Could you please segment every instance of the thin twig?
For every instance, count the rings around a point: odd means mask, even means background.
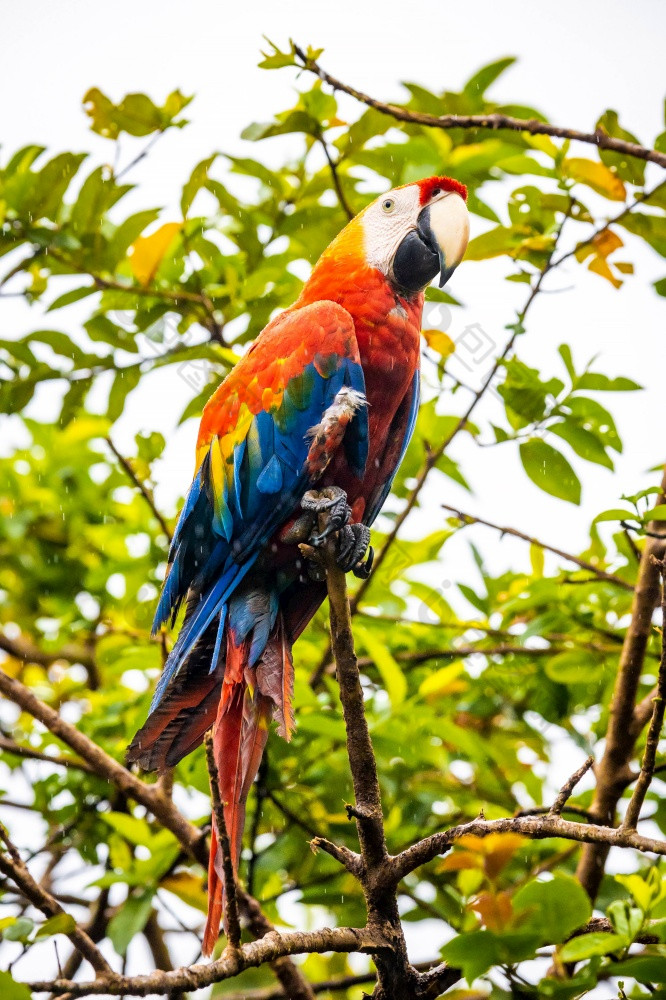
[[[54,756],[18,744],[12,739],[0,733],[0,751],[12,754],[25,759],[31,759],[69,768],[80,770],[90,774],[96,773],[94,770],[87,762],[62,755]]]
[[[50,893],[36,882],[23,862],[16,848],[11,841],[5,828],[0,823],[0,838],[4,843],[7,853],[0,852],[0,871],[15,883],[28,900],[48,918],[62,915],[66,915],[66,911]],[[64,931],[78,951],[86,958],[96,972],[104,974],[112,972],[111,967],[85,931],[75,925],[71,930]]]
[[[342,91],[362,103],[397,120],[442,129],[505,129],[579,141],[655,163],[666,168],[666,154],[625,140],[613,137],[599,129],[592,133],[588,133],[569,128],[564,128],[533,119],[526,120],[499,113],[476,115],[435,115],[413,111],[403,107],[380,101],[352,87],[333,77],[324,70],[298,46],[294,44],[293,51],[300,61],[299,67],[313,73],[335,90]]]
[[[212,803],[218,841],[222,856],[223,876],[223,885],[225,905],[225,929],[227,934],[229,945],[232,949],[238,949],[241,938],[241,930],[239,916],[236,883],[230,843],[225,820],[223,804],[220,797],[220,786],[218,768],[215,760],[213,734],[210,729],[206,734],[205,741],[206,758],[210,781]]]
[[[452,512],[464,525],[480,524],[499,532],[501,536],[508,535],[518,538],[544,550],[555,554],[589,572],[599,579],[615,584],[629,591],[633,591],[633,584],[573,554],[544,542],[515,528],[499,525],[477,516],[466,513],[455,507],[445,504],[441,504],[442,509]]]
[[[170,543],[172,540],[172,533],[164,517],[156,506],[152,492],[140,478],[136,473],[131,463],[118,449],[109,435],[105,439],[111,450],[121,466],[129,478],[140,492]]]
[[[560,790],[554,802],[549,811],[549,815],[560,815],[577,785],[594,764],[594,756],[589,756],[583,764],[569,777]]]
[[[321,133],[318,138],[323,150],[330,169],[331,176],[340,205],[350,221],[354,218],[354,213],[347,200],[342,187],[336,163],[331,156],[329,148],[324,136]]]

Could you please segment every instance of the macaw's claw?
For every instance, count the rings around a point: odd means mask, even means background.
[[[369,578],[372,569],[374,558],[374,549],[370,545],[367,550],[367,557],[352,568],[352,572],[357,578],[365,580]]]
[[[336,552],[336,561],[339,568],[344,572],[355,571],[356,567],[361,564],[368,549],[370,537],[370,529],[365,525],[356,523],[346,525],[339,531]]]
[[[301,502],[302,509],[317,515],[328,512],[327,524],[323,531],[310,536],[309,543],[316,547],[321,545],[329,535],[341,530],[347,525],[351,515],[351,510],[347,503],[347,496],[344,490],[338,487],[332,486],[319,491],[313,490],[307,492]]]

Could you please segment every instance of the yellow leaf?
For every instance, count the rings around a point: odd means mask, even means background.
[[[617,249],[624,245],[620,237],[610,229],[606,228],[595,236],[591,241],[599,254],[604,257],[607,257]]]
[[[148,237],[139,237],[132,246],[130,261],[132,272],[139,283],[144,286],[149,284],[155,275],[170,246],[181,229],[181,223],[166,223]]]
[[[598,193],[612,200],[623,201],[626,197],[626,189],[621,179],[608,168],[605,164],[582,158],[572,158],[563,160],[562,169],[564,174],[574,180],[584,183]]]
[[[439,867],[440,871],[457,871],[482,868],[482,859],[480,855],[470,851],[454,851],[453,853],[444,858]]]
[[[471,907],[480,917],[484,926],[492,931],[501,932],[511,923],[513,912],[511,899],[508,893],[504,891],[499,893],[489,892],[483,892],[471,902]]]
[[[459,660],[436,671],[424,679],[419,688],[419,692],[426,700],[431,701],[466,690],[467,682],[460,677],[464,670],[464,663]]]
[[[445,358],[455,352],[455,345],[449,335],[437,329],[427,329],[422,331],[425,340],[428,346]]]
[[[458,844],[465,849],[465,853],[472,852],[484,857],[483,866],[488,879],[494,880],[506,865],[519,847],[525,842],[525,838],[517,834],[510,832],[506,833],[492,833],[484,838],[469,834],[460,838]]]
[[[159,886],[171,892],[183,901],[194,908],[203,912],[207,912],[208,904],[207,894],[204,890],[202,880],[186,872],[178,872],[163,878]]]
[[[595,256],[588,266],[589,270],[607,279],[615,288],[619,288],[622,284],[622,281],[614,276],[605,258],[599,256]]]

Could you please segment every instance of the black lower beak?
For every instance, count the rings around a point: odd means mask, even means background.
[[[445,268],[443,257],[430,225],[430,210],[427,206],[420,214],[417,221],[417,228],[409,232],[399,246],[393,261],[393,279],[400,289],[409,293],[419,291],[426,287],[441,270],[442,280],[439,287],[449,278],[453,269]]]

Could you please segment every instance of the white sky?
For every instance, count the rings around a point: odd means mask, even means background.
[[[482,64],[509,54],[520,59],[489,92],[494,99],[533,104],[559,124],[590,130],[606,107],[617,109],[621,122],[648,145],[663,128],[663,46],[666,6],[658,0],[644,0],[631,6],[620,0],[562,0],[557,4],[477,0],[458,5],[420,0],[320,3],[290,0],[229,4],[207,0],[118,0],[110,5],[74,0],[0,0],[3,47],[1,73],[0,130],[4,158],[22,144],[38,141],[52,149],[90,149],[97,161],[109,158],[109,144],[89,131],[80,100],[89,87],[98,86],[116,100],[128,91],[141,90],[160,100],[175,87],[198,96],[186,112],[193,122],[184,132],[169,132],[130,178],[141,186],[135,205],[175,205],[192,165],[215,149],[281,161],[292,139],[254,145],[239,140],[240,130],[252,120],[266,120],[293,101],[295,78],[290,70],[269,73],[256,69],[263,33],[283,47],[289,38],[325,48],[322,64],[334,75],[381,98],[401,98],[400,80],[413,80],[434,89],[457,88]],[[551,499],[529,483],[511,449],[475,449],[468,439],[459,438],[451,454],[462,461],[477,493],[472,498],[452,485],[428,495],[428,519],[433,528],[439,523],[438,498],[499,522],[513,524],[573,551],[584,545],[590,517],[647,483],[644,470],[664,458],[664,311],[648,284],[666,273],[666,263],[627,237],[628,257],[636,263],[636,275],[619,291],[572,263],[552,278],[548,288],[574,290],[540,297],[529,316],[528,335],[520,341],[521,357],[557,375],[556,345],[569,340],[578,364],[599,353],[598,370],[627,375],[647,386],[648,392],[607,398],[626,444],[615,473],[574,460],[585,486],[582,509]],[[450,288],[468,307],[451,331],[455,337],[466,323],[478,323],[501,345],[526,288],[501,281],[507,267],[503,261],[461,266]],[[188,399],[188,389],[171,371],[159,375],[132,397],[116,437],[123,446],[137,429],[169,430]],[[195,424],[169,434],[169,446],[161,466],[159,499],[168,507],[190,482]],[[0,336],[20,336],[43,325],[37,310],[10,299],[0,305]],[[496,569],[512,559],[524,566],[525,548],[478,529],[477,538]],[[446,561],[435,569],[435,580],[474,578],[465,551],[468,534],[446,549]],[[71,331],[79,314],[63,311],[48,318],[49,325]],[[589,147],[577,147],[573,155],[594,155]],[[450,409],[458,411],[465,398],[459,394]],[[137,148],[125,143],[125,162]]]

